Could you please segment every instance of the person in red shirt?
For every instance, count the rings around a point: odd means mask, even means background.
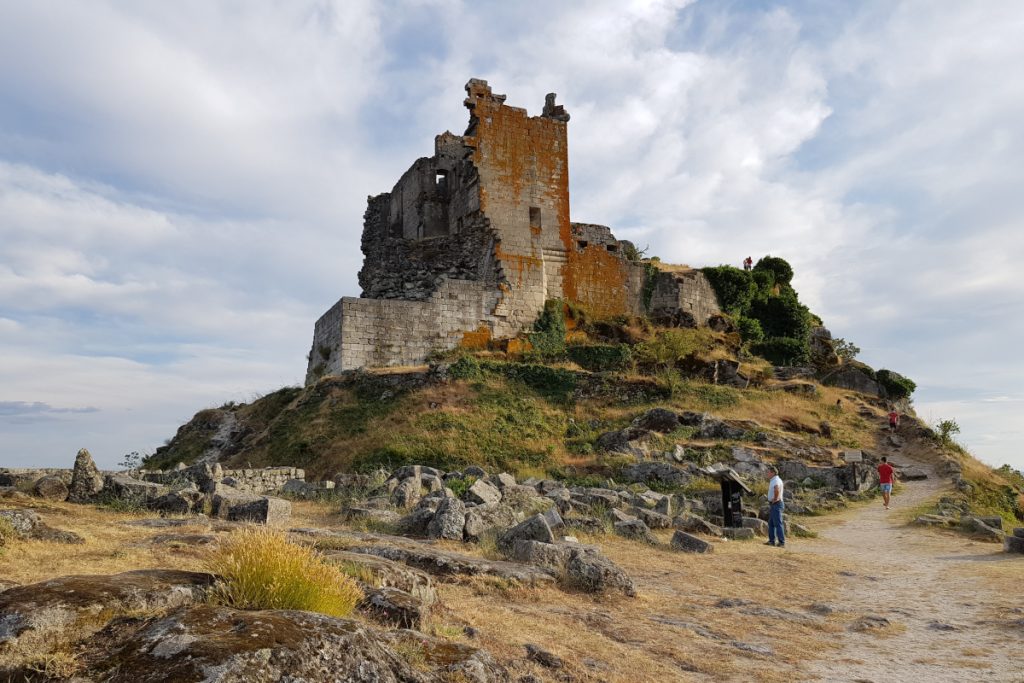
[[[899,413],[893,407],[888,414],[890,432],[894,432],[897,430],[899,423]]]
[[[889,509],[890,500],[894,479],[894,469],[887,461],[887,457],[883,456],[880,464],[877,469],[879,474],[880,483],[880,487],[883,497],[885,509]]]

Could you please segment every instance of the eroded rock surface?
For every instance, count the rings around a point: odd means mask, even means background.
[[[80,678],[84,681],[103,681],[111,683],[137,683],[141,681],[171,680],[186,683],[255,683],[313,681],[367,683],[425,683],[442,680],[459,680],[501,683],[509,680],[508,673],[486,653],[471,647],[443,642],[412,631],[383,633],[354,620],[333,618],[302,611],[244,611],[204,605],[177,609],[166,616],[145,620],[119,619],[85,643],[87,667]],[[418,667],[414,667],[399,653],[415,649]]]

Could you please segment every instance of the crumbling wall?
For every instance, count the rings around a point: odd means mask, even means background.
[[[571,223],[571,256],[564,270],[564,280],[568,283],[564,297],[583,306],[595,316],[608,317],[622,314],[639,315],[644,313],[643,294],[645,271],[642,263],[630,261],[624,254],[624,244],[615,238],[607,226],[582,223]]]
[[[657,273],[650,302],[649,310],[652,318],[659,322],[674,320],[676,324],[705,325],[710,316],[720,313],[716,293],[707,278],[699,270],[682,270]]]

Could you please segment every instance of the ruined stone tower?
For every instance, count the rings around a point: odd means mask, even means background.
[[[434,350],[484,346],[489,340],[514,337],[531,326],[548,298],[576,302],[598,316],[645,313],[643,298],[645,268],[625,255],[628,243],[617,241],[606,226],[569,222],[567,130],[569,114],[548,94],[541,115],[530,117],[524,109],[504,105],[505,96],[494,94],[485,80],[471,79],[466,86],[470,123],[462,137],[446,131],[435,138],[435,155],[417,160],[389,192],[368,199],[361,245],[365,258],[359,275],[362,297],[343,297],[317,321],[307,374],[307,384],[322,375],[355,368],[418,364]],[[686,308],[699,324],[718,308],[704,277],[691,276],[686,280],[668,273],[658,288],[668,294],[658,298],[665,306]]]

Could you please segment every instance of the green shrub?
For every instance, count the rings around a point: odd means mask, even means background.
[[[707,351],[715,345],[715,339],[713,334],[708,328],[697,328],[693,329],[672,329],[661,331],[652,339],[636,346],[633,351],[634,356],[638,363],[650,368],[661,369],[673,368],[681,361],[698,352]]]
[[[731,266],[723,265],[703,268],[702,271],[715,291],[720,306],[723,310],[735,314],[743,314],[748,310],[756,290],[751,273]]]
[[[626,344],[596,344],[592,345],[577,345],[568,347],[568,355],[571,360],[587,370],[594,371],[615,371],[622,370],[628,367],[632,360],[632,354],[631,347]]]
[[[759,321],[755,319],[744,316],[739,316],[736,320],[737,327],[742,340],[746,342],[756,343],[764,340],[764,332]]]
[[[942,419],[937,422],[935,426],[935,432],[938,439],[943,446],[951,446],[953,443],[953,435],[960,433],[960,428],[957,422],[953,419]]]
[[[564,356],[566,348],[565,340],[566,330],[564,311],[564,303],[560,300],[555,299],[546,301],[544,309],[534,324],[534,332],[528,335],[532,348],[530,355],[537,358],[546,359],[554,359]]]
[[[877,380],[885,390],[889,398],[896,400],[907,398],[916,390],[916,384],[911,380],[893,371],[885,369],[879,369],[876,374]]]
[[[763,299],[758,299],[752,304],[750,316],[758,320],[766,338],[779,337],[797,339],[807,339],[810,331],[810,316],[808,308],[800,303],[795,293],[791,290],[784,290],[780,296],[769,296]]]
[[[472,356],[462,356],[454,363],[449,368],[449,376],[453,379],[478,379],[482,374],[481,366],[478,360]]]
[[[344,617],[350,614],[363,596],[355,582],[341,569],[324,561],[321,555],[313,549],[289,541],[283,532],[262,527],[252,527],[235,532],[221,543],[219,547],[207,557],[206,568],[220,579],[214,596],[215,600],[240,609],[291,609],[316,612],[337,617]]]
[[[837,355],[843,360],[848,362],[854,360],[861,350],[858,346],[842,338],[836,338],[832,340],[832,346]]]
[[[771,273],[775,284],[786,286],[790,284],[794,274],[793,270],[789,263],[781,258],[768,255],[760,259],[753,268],[754,272],[767,272]]]
[[[783,366],[794,366],[807,364],[810,359],[808,344],[805,339],[782,338],[777,337],[768,339],[762,342],[752,345],[752,351],[766,359],[774,365]]]

